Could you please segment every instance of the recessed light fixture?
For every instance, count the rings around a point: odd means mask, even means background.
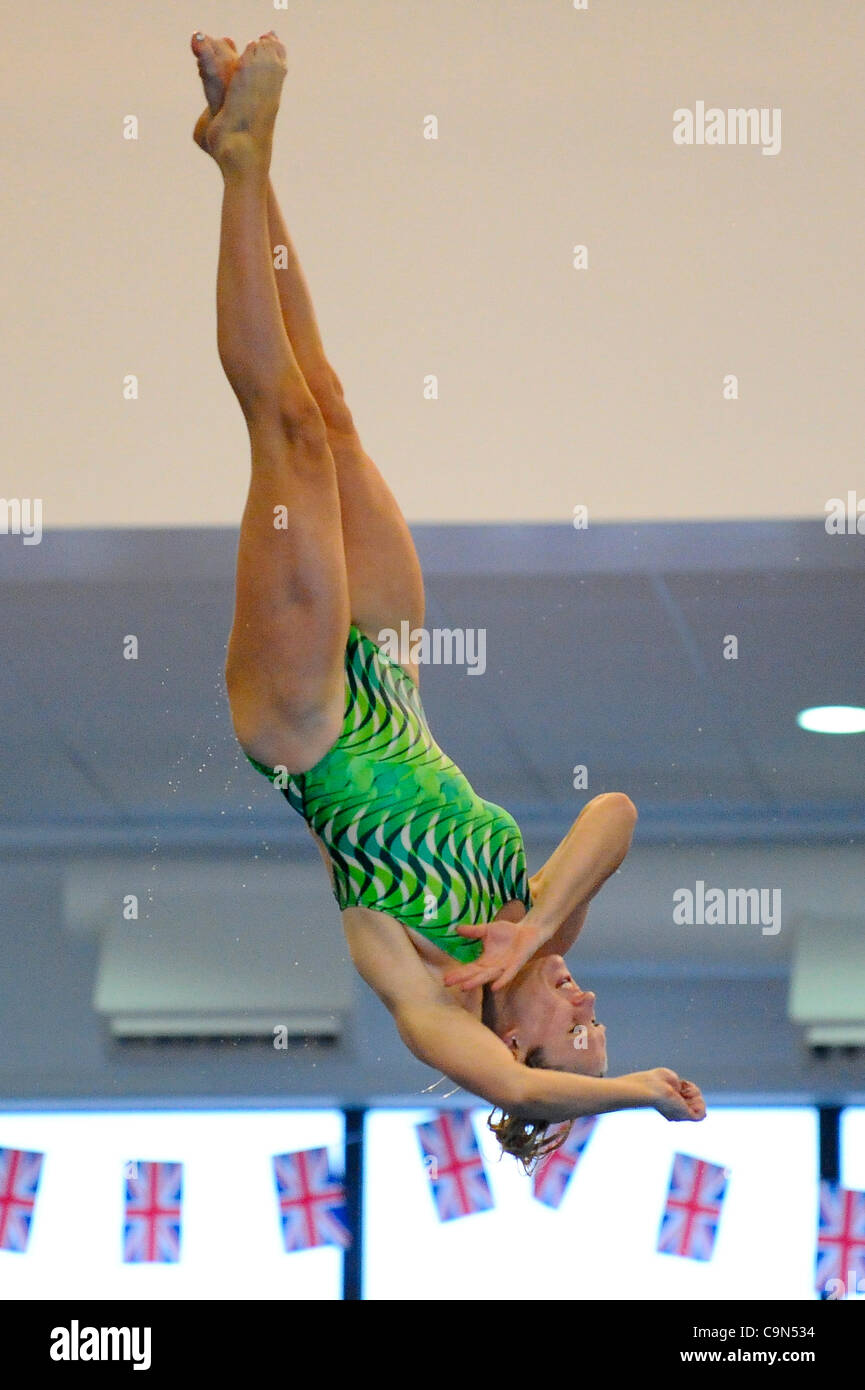
[[[805,708],[796,715],[796,723],[803,729],[819,733],[846,734],[865,732],[865,708],[853,706],[829,706]]]

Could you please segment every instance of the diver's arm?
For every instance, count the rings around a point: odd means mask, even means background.
[[[544,1071],[545,1085],[535,1086],[535,1078],[543,1073],[519,1063],[504,1042],[470,1013],[448,1000],[419,1004],[405,1003],[393,1013],[401,1037],[416,1057],[448,1076],[460,1086],[509,1114],[525,1114],[537,1119],[561,1120],[649,1103],[646,1094],[629,1078],[604,1079],[589,1078],[562,1072]]]
[[[543,1068],[523,1068],[525,1093],[513,1113],[526,1119],[545,1120],[550,1123],[586,1114],[599,1114],[621,1109],[652,1107],[668,1120],[702,1120],[707,1112],[700,1089],[665,1067],[614,1078],[591,1078]]]
[[[551,954],[563,956],[571,949],[578,938],[586,919],[592,894],[589,899],[579,905],[558,927],[552,936],[543,941],[535,953],[538,957]]]
[[[448,999],[419,1003],[405,1002],[393,1011],[402,1040],[419,1059],[447,1075],[461,1087],[508,1114],[551,1123],[630,1108],[667,1106],[667,1118],[703,1118],[689,1111],[683,1094],[675,1094],[671,1083],[661,1078],[679,1078],[661,1069],[614,1078],[594,1078],[552,1070],[526,1067],[515,1059],[506,1045],[477,1019]]]
[[[491,982],[496,990],[510,982],[526,962],[537,955],[564,954],[572,947],[584,922],[590,901],[621,863],[629,848],[638,813],[629,798],[621,793],[605,793],[593,799],[581,813],[574,825],[538,874],[530,879],[531,907],[520,920],[497,918],[491,923],[457,927],[459,935],[483,942],[483,953],[473,962],[448,968],[444,983],[468,990]]]
[[[343,914],[346,937],[354,964],[391,1013],[403,1041],[417,1058],[447,1075],[467,1091],[510,1114],[551,1123],[626,1108],[653,1106],[670,1119],[700,1119],[706,1111],[699,1091],[670,1072],[659,1069],[616,1078],[591,1078],[565,1072],[527,1067],[518,1062],[502,1040],[444,990],[421,961],[403,928],[387,915],[358,910]]]
[[[532,905],[528,918],[537,929],[541,942],[537,954],[565,954],[574,944],[585,921],[590,901],[621,864],[629,849],[638,814],[633,803],[624,793],[604,793],[589,802],[552,855],[530,882]]]

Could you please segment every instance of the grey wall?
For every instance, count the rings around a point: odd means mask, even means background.
[[[578,538],[571,527],[415,527],[427,583],[429,625],[486,627],[491,660],[483,677],[445,666],[424,669],[421,688],[433,733],[485,797],[511,809],[524,831],[531,869],[537,868],[590,795],[616,787],[631,794],[641,811],[633,851],[595,903],[571,966],[581,983],[596,988],[614,1073],[667,1063],[699,1082],[713,1098],[851,1099],[864,1091],[859,1063],[813,1064],[785,1016],[797,916],[840,914],[861,923],[865,898],[864,737],[824,738],[797,730],[794,713],[806,703],[862,700],[865,556],[860,537],[829,537],[819,522],[665,526],[595,527]],[[176,859],[235,867],[238,883],[267,871],[286,874],[286,954],[304,959],[303,930],[329,934],[335,963],[346,956],[339,921],[303,824],[242,756],[231,733],[222,670],[231,606],[236,532],[201,530],[47,532],[40,546],[24,548],[11,536],[0,549],[3,629],[0,678],[0,1101],[38,1105],[54,1100],[87,1103],[415,1100],[434,1077],[406,1052],[382,1006],[356,976],[343,1040],[332,1049],[309,1046],[284,1053],[248,1045],[129,1047],[111,1042],[91,1007],[99,940],[64,921],[65,868],[136,857],[158,866]],[[676,933],[671,925],[671,892],[700,878],[725,886],[780,886],[784,894],[784,928],[776,938],[748,931]],[[723,664],[719,644],[727,631],[741,634],[741,659]],[[140,635],[140,660],[123,661],[123,634]],[[587,792],[573,791],[571,772],[578,761],[590,769]]]
[[[90,1005],[98,957],[98,939],[73,935],[63,925],[63,859],[34,856],[2,861],[0,1012],[0,1105],[39,1106],[56,1102],[120,1106],[141,1103],[178,1105],[385,1102],[419,1103],[423,1088],[438,1078],[405,1050],[385,1009],[359,979],[355,979],[352,1010],[344,1038],[335,1045],[293,1044],[288,1052],[253,1044],[120,1044],[112,1041]],[[861,1062],[813,1062],[786,1017],[789,944],[786,938],[768,959],[777,938],[753,939],[750,958],[700,963],[700,951],[674,949],[670,927],[665,942],[649,934],[642,949],[623,959],[614,952],[617,919],[627,915],[651,875],[646,852],[634,862],[629,889],[615,884],[606,909],[595,903],[582,944],[569,958],[579,982],[597,990],[599,1013],[607,1025],[612,1073],[665,1064],[698,1081],[715,1104],[747,1100],[865,1100]],[[336,958],[345,958],[337,912],[325,910],[309,929],[331,932]],[[237,859],[239,876],[250,868],[250,858]],[[533,868],[545,848],[537,845],[531,855]],[[291,862],[282,864],[290,883]]]

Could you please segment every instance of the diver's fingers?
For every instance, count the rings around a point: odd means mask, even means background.
[[[488,967],[484,969],[476,969],[470,973],[461,974],[459,978],[453,979],[453,983],[457,984],[465,991],[472,989],[496,979],[498,972],[498,967]],[[447,985],[453,978],[449,975],[445,977],[444,983]]]
[[[468,976],[474,973],[473,967],[469,966],[462,966],[450,970],[443,976],[443,982],[446,986],[461,985]]]
[[[501,972],[493,985],[493,991],[499,990],[511,982],[519,971],[522,963],[518,962],[511,966],[506,968]]]

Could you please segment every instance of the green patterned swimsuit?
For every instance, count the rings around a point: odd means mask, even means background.
[[[516,899],[531,906],[523,841],[517,823],[504,809],[479,797],[457,765],[441,751],[429,731],[417,688],[406,672],[354,625],[350,626],[345,655],[346,709],[341,735],[322,759],[306,772],[292,774],[248,760],[275,784],[325,845],[334,870],[334,896],[341,909],[357,905],[386,913],[422,934],[460,962],[473,961],[481,952],[482,944],[456,935],[457,925],[490,922],[505,902]]]

